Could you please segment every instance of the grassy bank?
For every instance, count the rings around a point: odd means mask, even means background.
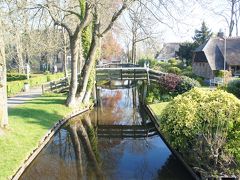
[[[151,109],[154,113],[156,115],[157,119],[160,119],[162,114],[165,107],[167,106],[168,102],[160,102],[162,103],[158,103],[149,105]]]
[[[53,97],[50,96],[46,97],[40,97],[24,104],[13,108],[9,110],[9,128],[5,132],[3,136],[0,136],[0,180],[6,179],[14,173],[23,161],[27,156],[37,145],[40,140],[45,134],[54,124],[58,120],[62,118],[71,112],[71,109],[64,106],[65,97],[59,96]]]

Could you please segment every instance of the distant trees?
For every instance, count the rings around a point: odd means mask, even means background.
[[[101,47],[101,53],[102,51],[101,56],[102,58],[110,61],[111,60],[114,58],[118,58],[122,55],[123,51],[122,47],[121,46],[113,36],[113,34],[112,33],[108,33],[103,39]]]
[[[208,27],[207,27],[205,22],[203,20],[200,30],[196,29],[198,30],[195,30],[195,34],[193,38],[195,44],[196,43],[198,45],[200,45],[206,42],[212,35],[211,30],[210,31]]]
[[[197,29],[195,30],[195,34],[193,38],[194,42],[185,42],[180,44],[178,55],[179,56],[181,60],[185,60],[187,65],[191,65],[192,64],[193,52],[196,48],[206,42],[212,35],[212,33],[206,25],[207,24],[203,21],[200,29],[199,30]]]

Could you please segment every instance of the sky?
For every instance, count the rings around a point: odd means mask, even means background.
[[[187,14],[183,14],[181,15],[185,18],[178,23],[178,27],[177,29],[175,25],[171,28],[166,27],[161,29],[163,29],[163,35],[162,37],[165,42],[178,42],[191,41],[193,36],[196,29],[200,29],[202,22],[204,21],[214,34],[215,33],[219,32],[220,29],[226,32],[227,35],[228,31],[228,28],[226,20],[221,16],[226,14],[223,13],[227,13],[227,9],[225,5],[226,5],[227,0],[218,0],[212,1],[206,0],[206,2],[201,4],[197,3],[193,4],[193,6],[191,6],[189,10],[190,10]],[[220,12],[221,15],[219,15],[215,12]]]
[[[153,32],[159,32],[154,39],[154,43],[153,48],[149,48],[146,41],[138,43],[137,47],[144,53],[150,51],[155,52],[162,48],[163,43],[173,42],[177,42],[179,43],[189,41],[193,41],[193,37],[196,29],[200,29],[203,21],[204,21],[209,29],[216,35],[220,30],[220,29],[228,35],[228,25],[226,21],[223,16],[230,16],[230,5],[227,3],[231,0],[176,0],[172,1],[168,0],[160,0],[166,4],[158,4],[159,0],[146,0],[148,3],[150,11],[158,17],[156,18],[150,13],[150,19],[153,19],[154,23],[147,24]],[[120,19],[121,33],[116,36],[118,40],[125,50],[127,50],[126,42],[131,43],[130,39],[132,38],[131,27],[129,31],[129,26],[131,26],[128,14],[124,12],[124,15]],[[143,11],[142,14],[147,13]],[[136,7],[132,7],[133,10]],[[233,31],[233,35],[236,33]]]

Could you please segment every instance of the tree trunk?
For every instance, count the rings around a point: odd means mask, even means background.
[[[0,100],[1,98],[0,105],[0,126],[2,127],[6,127],[8,124],[8,118],[7,101],[7,91],[6,74],[6,68],[5,53],[5,49],[4,45],[3,36],[1,20],[0,21]]]
[[[77,83],[78,78],[77,75],[77,70],[78,52],[78,37],[70,36],[70,44],[71,62],[71,78],[70,82],[69,93],[66,101],[66,105],[70,107],[74,107],[76,105],[76,101]]]
[[[81,76],[82,79],[80,85],[79,83],[78,92],[78,100],[81,104],[83,101],[83,99],[85,96],[90,75],[91,72],[96,59],[95,57],[99,42],[100,38],[100,37],[97,36],[98,28],[98,24],[96,24],[97,27],[94,28],[94,36],[93,36],[90,48],[88,57],[89,57],[87,61],[86,61],[82,71]]]
[[[68,78],[68,73],[67,62],[68,64],[67,59],[67,39],[66,34],[67,33],[63,32],[63,39],[64,43],[63,52],[63,69],[65,77]]]
[[[15,38],[16,48],[16,54],[18,62],[18,69],[19,73],[25,74],[23,73],[25,73],[24,69],[23,54],[21,42],[19,32],[16,31],[16,38],[15,36],[16,40]]]
[[[84,144],[85,154],[86,152],[87,157],[92,164],[94,165],[95,169],[96,170],[98,175],[101,175],[102,174],[101,169],[98,163],[95,155],[92,148],[88,135],[81,121],[79,127],[79,128],[77,132],[80,137],[80,138]]]
[[[78,137],[76,124],[74,122],[74,124],[69,126],[69,132],[72,142],[74,149],[76,160],[77,171],[78,179],[81,179],[83,174],[82,160],[81,153],[82,155],[80,141]]]
[[[232,0],[231,3],[231,13],[229,25],[229,37],[233,36],[232,35],[233,28],[234,26],[234,22],[233,17],[234,19],[234,12],[235,14],[234,10],[235,4],[235,0]]]

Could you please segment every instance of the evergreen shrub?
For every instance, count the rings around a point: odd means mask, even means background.
[[[222,90],[216,90],[214,91],[195,88],[190,91],[176,97],[166,107],[159,122],[163,134],[169,143],[182,154],[184,158],[189,164],[194,166],[196,169],[201,170],[202,176],[209,176],[222,173],[224,174],[235,173],[240,169],[240,145],[239,141],[240,137],[240,101],[233,95]]]

